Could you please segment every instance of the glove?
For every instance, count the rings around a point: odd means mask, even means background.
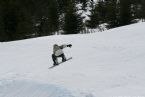
[[[70,44],[66,46],[69,47],[71,48],[73,46]]]

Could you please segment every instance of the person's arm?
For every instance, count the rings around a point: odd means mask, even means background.
[[[62,49],[68,47],[72,47],[72,45],[70,44],[66,45],[61,45],[60,48]]]

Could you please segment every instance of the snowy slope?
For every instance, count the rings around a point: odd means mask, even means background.
[[[120,96],[137,97],[145,97],[145,42],[145,23],[140,23],[113,29],[107,31],[90,34],[78,35],[67,35],[51,36],[11,42],[5,43],[0,43],[0,97],[116,97]],[[52,47],[54,43],[61,44],[65,44],[70,43],[73,45],[72,48],[63,49],[67,57],[73,57],[73,59],[62,64],[52,69],[48,69],[53,65],[51,57],[52,51]]]

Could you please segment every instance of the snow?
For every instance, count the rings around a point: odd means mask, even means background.
[[[8,82],[7,86],[1,88],[1,92],[2,92],[0,95],[2,97],[73,97],[70,92],[65,89],[62,89],[62,88],[51,85],[39,83],[34,82],[18,81],[11,81],[13,82]],[[32,91],[33,89],[33,93]]]
[[[145,43],[145,28],[144,30],[145,23],[137,23],[139,24],[134,24],[109,30],[103,32],[99,32],[90,34],[64,35],[57,35],[45,37],[31,39],[18,41],[9,42],[5,43],[5,42],[0,43],[0,97],[145,97],[145,59]],[[73,57],[73,59],[57,66],[53,69],[49,69],[53,63],[51,57],[53,44],[57,44],[61,45],[62,44],[67,44],[71,43],[73,45],[72,48],[68,48],[64,49],[65,54],[67,58]]]

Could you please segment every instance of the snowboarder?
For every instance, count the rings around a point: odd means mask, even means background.
[[[54,65],[58,65],[58,63],[57,58],[60,57],[62,58],[62,62],[66,61],[66,58],[63,52],[63,49],[67,47],[70,47],[71,49],[72,45],[71,44],[58,46],[59,45],[55,44],[53,46],[53,50],[52,59],[54,63],[53,65],[56,66]]]

